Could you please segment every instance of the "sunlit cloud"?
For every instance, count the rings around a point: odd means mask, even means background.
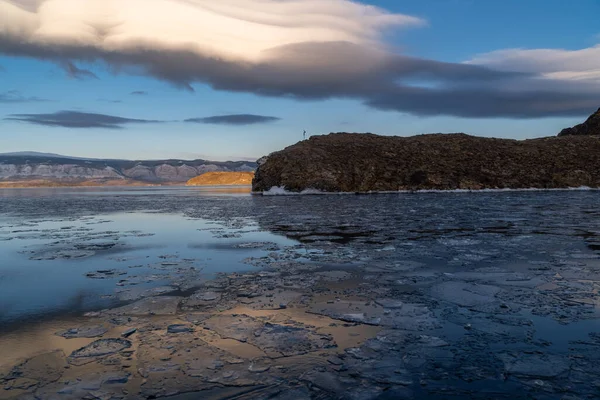
[[[547,78],[565,80],[588,81],[600,84],[600,44],[595,46],[578,50],[552,49],[508,49],[491,52],[479,55],[470,60],[470,64],[484,65],[498,70],[527,72],[537,74]]]
[[[253,93],[258,95],[302,99],[352,98],[375,108],[421,115],[451,115],[463,117],[502,117],[523,118],[584,115],[597,108],[600,86],[597,81],[597,47],[575,52],[556,50],[506,50],[476,57],[467,63],[450,63],[418,58],[399,53],[384,41],[387,30],[425,27],[428,23],[419,17],[389,12],[380,8],[348,0],[0,0],[0,53],[15,56],[31,57],[74,66],[79,62],[104,64],[112,73],[142,74],[169,82],[181,88],[192,90],[195,84],[205,84],[216,90]]]

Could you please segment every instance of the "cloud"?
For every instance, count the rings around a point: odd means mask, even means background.
[[[586,116],[598,108],[600,101],[599,91],[591,91],[585,92],[583,88],[573,92],[548,89],[531,91],[513,91],[498,89],[492,90],[484,88],[438,90],[425,88],[403,88],[373,96],[366,102],[369,106],[382,110],[405,112],[421,116],[427,116],[446,115],[471,118],[485,118],[508,117],[516,119],[523,119],[547,117],[565,117]]]
[[[380,8],[349,0],[13,0],[0,0],[0,53],[58,62],[103,62],[114,73],[142,74],[161,79],[188,90],[196,83],[206,84],[217,90],[254,93],[258,95],[302,99],[352,98],[376,108],[422,115],[441,115],[528,118],[562,115],[584,115],[598,108],[600,83],[593,79],[598,62],[575,67],[578,54],[569,54],[569,65],[561,70],[548,71],[548,58],[534,65],[541,53],[532,53],[511,66],[504,53],[502,57],[480,56],[466,63],[448,63],[406,56],[387,45],[384,39],[387,30],[425,26],[427,21],[412,16],[391,13]],[[580,60],[594,60],[595,48],[583,50]]]
[[[268,116],[255,115],[249,114],[238,114],[234,115],[227,115],[215,116],[200,118],[196,118],[186,119],[185,122],[194,123],[211,124],[234,125],[249,125],[267,123],[274,122],[280,120],[280,118]]]
[[[135,123],[158,123],[162,121],[136,119],[132,119],[109,115],[92,113],[86,113],[74,111],[58,111],[58,112],[46,114],[12,114],[4,120],[25,122],[32,124],[55,127],[76,128],[96,128],[119,129],[123,127],[123,125]]]
[[[144,91],[134,91],[130,93],[130,95],[139,96],[144,96],[148,95],[148,92]]]
[[[82,80],[89,79],[98,79],[97,75],[92,72],[88,70],[79,68],[73,63],[69,61],[64,61],[60,64],[70,78]]]
[[[0,72],[5,72],[6,70],[1,64],[0,67]]]
[[[49,100],[37,97],[31,97],[23,96],[20,92],[15,90],[11,90],[6,92],[0,93],[0,103],[24,103],[41,102],[45,102]]]
[[[575,81],[589,81],[600,85],[600,44],[595,46],[578,50],[552,49],[510,49],[500,50],[479,55],[470,60],[469,64],[481,65],[504,71],[521,71],[540,75],[545,78]]]

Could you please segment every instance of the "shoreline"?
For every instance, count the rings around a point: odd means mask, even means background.
[[[274,187],[267,191],[253,191],[252,194],[259,196],[311,196],[334,195],[370,195],[393,194],[409,194],[450,193],[456,194],[475,193],[499,193],[522,192],[561,192],[570,191],[574,192],[583,191],[600,191],[600,187],[591,187],[583,186],[581,187],[553,188],[517,188],[489,189],[424,189],[410,190],[388,191],[349,192],[331,192],[321,191],[317,189],[308,189],[298,192],[289,191],[280,187]]]

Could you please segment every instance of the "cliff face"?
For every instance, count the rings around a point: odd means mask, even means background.
[[[254,177],[254,172],[209,172],[191,179],[187,182],[187,186],[201,186],[224,185],[250,185]]]
[[[143,161],[111,160],[89,160],[63,157],[59,156],[34,156],[0,155],[0,180],[10,181],[29,180],[60,181],[87,180],[136,181],[150,183],[185,183],[191,178],[207,172],[218,171],[254,171],[256,163],[246,162],[214,162],[202,160],[185,161],[181,160]]]
[[[575,126],[571,128],[567,128],[561,131],[558,136],[583,135],[600,135],[600,108],[598,111],[590,116],[584,123]]]
[[[272,154],[260,162],[253,184],[253,191],[265,191],[275,187],[284,187],[288,190],[299,191],[310,188],[334,192],[354,192],[441,189],[529,188],[558,188],[587,186],[600,187],[600,136],[578,136],[556,137],[522,141],[476,137],[460,134],[435,134],[410,137],[393,137],[364,134],[337,133],[324,136],[317,136]]]

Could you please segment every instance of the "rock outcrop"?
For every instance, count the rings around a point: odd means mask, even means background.
[[[584,135],[600,135],[600,109],[594,113],[583,123],[571,128],[567,128],[561,131],[558,136]]]
[[[539,188],[561,188],[587,186],[600,187],[600,136],[581,136],[553,137],[522,141],[477,137],[461,134],[434,134],[409,137],[394,137],[365,134],[338,133],[325,136],[317,136],[272,154],[260,162],[253,184],[253,191],[266,191],[274,187],[283,187],[290,191],[313,189],[331,192],[361,192],[436,189]]]
[[[251,185],[254,176],[254,172],[209,172],[188,180],[186,186],[204,186],[227,185]]]

